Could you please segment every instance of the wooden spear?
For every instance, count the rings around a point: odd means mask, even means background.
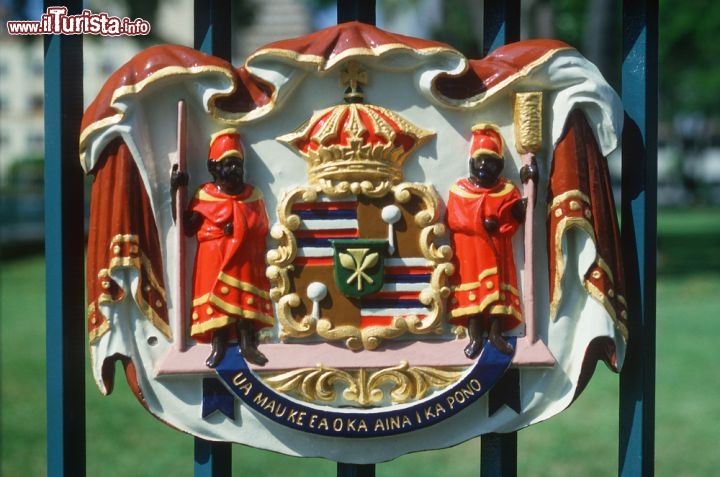
[[[177,305],[173,316],[176,338],[174,344],[177,351],[182,352],[186,349],[185,319],[187,310],[185,289],[186,279],[185,253],[184,212],[186,207],[187,187],[187,157],[187,116],[185,100],[180,100],[178,104],[177,119],[177,161],[173,166],[174,176],[179,179],[174,182],[172,191],[173,205],[173,218],[176,224],[177,238],[178,267],[175,294],[177,298]]]
[[[526,329],[524,337],[518,340],[517,346],[516,361],[520,364],[531,366],[551,366],[555,364],[555,360],[548,348],[538,337],[536,327],[536,316],[533,253],[534,219],[534,211],[537,192],[536,180],[532,178],[523,184],[527,203],[524,232],[524,253],[525,259],[523,281],[523,305]],[[541,91],[516,93],[514,104],[514,118],[516,149],[520,153],[523,166],[532,166],[535,162],[536,155],[542,147],[542,106],[543,96]]]

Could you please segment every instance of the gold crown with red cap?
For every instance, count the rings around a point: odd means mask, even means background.
[[[498,128],[495,125],[484,123],[473,126],[472,131],[472,138],[470,148],[470,154],[473,159],[482,154],[490,155],[503,161],[503,139]]]
[[[403,179],[402,167],[405,160],[435,134],[431,131],[420,128],[393,111],[376,105],[362,103],[363,95],[359,86],[367,83],[367,73],[360,65],[350,62],[342,72],[342,82],[348,86],[345,96],[347,103],[334,106],[317,112],[297,130],[276,138],[298,152],[309,163],[308,176],[310,184],[318,184],[327,195],[338,195],[361,192],[368,195],[381,196]]]
[[[219,161],[230,156],[240,157],[242,160],[245,157],[241,137],[239,133],[233,129],[226,129],[214,134],[211,138],[210,148],[209,149],[208,160],[213,161]]]

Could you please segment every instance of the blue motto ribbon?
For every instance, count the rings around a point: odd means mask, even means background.
[[[428,427],[456,414],[476,401],[487,392],[501,379],[510,365],[512,356],[502,353],[486,342],[482,352],[468,373],[453,385],[423,400],[407,405],[397,405],[390,408],[338,408],[305,403],[278,393],[263,383],[249,368],[235,346],[228,349],[223,360],[216,368],[216,372],[232,392],[254,411],[279,424],[298,430],[322,435],[342,437],[380,437],[408,432]],[[516,343],[516,337],[509,337],[508,342],[514,347]]]

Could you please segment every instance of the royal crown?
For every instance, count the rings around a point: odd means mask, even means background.
[[[349,192],[382,195],[392,186],[402,181],[403,176],[402,167],[408,156],[430,139],[435,133],[416,126],[393,111],[379,106],[363,103],[362,85],[367,84],[367,74],[356,63],[350,63],[342,72],[341,81],[348,86],[345,92],[345,104],[337,105],[317,112],[295,131],[277,138],[296,150],[308,163],[308,177],[310,184],[317,185],[326,193],[336,195]]]

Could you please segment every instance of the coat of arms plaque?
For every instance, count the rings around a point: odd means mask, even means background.
[[[207,439],[235,442],[289,454],[358,463],[380,462],[414,451],[445,447],[485,433],[514,431],[558,414],[578,396],[598,358],[617,370],[623,360],[627,336],[623,272],[607,158],[618,151],[623,114],[619,99],[592,64],[562,42],[535,39],[504,46],[480,60],[468,59],[449,45],[395,34],[362,23],[352,22],[262,47],[237,68],[220,59],[180,46],[155,46],[140,53],[110,77],[83,117],[80,160],[93,181],[88,252],[88,326],[94,378],[103,393],[112,391],[114,361],[121,360],[135,393],[150,413],[179,430]]]

